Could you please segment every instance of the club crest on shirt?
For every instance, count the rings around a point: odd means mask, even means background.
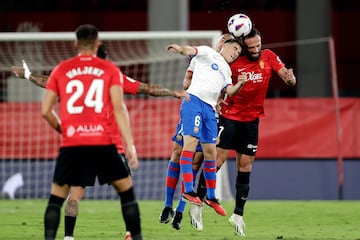
[[[259,67],[262,69],[264,69],[264,65],[265,65],[263,60],[262,59],[259,63]]]

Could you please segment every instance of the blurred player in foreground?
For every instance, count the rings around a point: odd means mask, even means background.
[[[80,202],[87,186],[94,186],[97,176],[100,184],[110,183],[119,195],[122,207],[122,214],[126,225],[130,230],[133,239],[142,239],[139,207],[135,197],[130,171],[125,160],[121,158],[118,153],[111,134],[112,118],[115,118],[126,145],[126,152],[130,166],[138,168],[138,159],[132,136],[127,110],[123,100],[123,94],[121,72],[113,63],[96,57],[96,53],[99,43],[97,29],[91,25],[82,25],[77,28],[75,45],[79,52],[77,56],[61,62],[52,72],[46,85],[46,90],[41,108],[41,113],[51,127],[62,134],[62,146],[56,161],[50,197],[45,213],[44,223],[46,240],[55,239],[60,219],[60,210],[67,196],[68,200],[65,209],[65,239],[72,239]],[[60,121],[53,108],[60,98]]]
[[[178,230],[181,228],[181,222],[185,208],[186,202],[180,197],[178,204],[174,212],[172,207],[174,194],[177,186],[180,174],[180,156],[182,151],[183,143],[183,125],[181,121],[180,121],[177,126],[174,136],[172,138],[173,143],[172,148],[171,157],[167,168],[165,186],[165,196],[164,207],[160,214],[159,221],[166,224],[172,220],[172,227]],[[202,151],[200,144],[198,144],[194,157],[192,166],[193,174],[193,181],[194,187],[197,174],[203,160],[203,156]],[[223,45],[226,40],[235,38],[231,34],[225,33],[220,36],[216,45],[215,49],[218,53],[222,49]],[[190,86],[192,77],[192,71],[187,71],[184,78],[183,85],[185,91]],[[182,188],[183,191],[183,185]]]
[[[216,154],[217,128],[217,123],[215,115],[215,108],[219,95],[223,91],[230,95],[234,95],[244,83],[240,80],[236,85],[232,85],[231,80],[231,71],[228,63],[232,62],[239,56],[241,49],[239,42],[235,39],[225,41],[220,53],[213,49],[207,46],[200,46],[196,47],[188,46],[180,46],[176,44],[167,45],[167,50],[187,56],[195,56],[187,70],[193,72],[190,86],[187,90],[190,96],[190,100],[183,100],[180,111],[180,115],[183,126],[184,144],[180,159],[180,166],[184,188],[183,199],[197,205],[202,205],[202,202],[194,191],[192,167],[193,157],[198,143],[200,142],[203,150],[204,158],[203,166],[205,179],[207,188],[205,203],[214,209],[220,216],[226,216],[226,212],[216,198],[215,192],[216,184]]]
[[[233,83],[234,85],[239,80],[240,76],[247,75],[247,81],[238,93],[233,96],[226,96],[221,109],[221,114],[219,117],[219,141],[217,145],[217,166],[219,169],[228,157],[229,150],[236,150],[237,173],[236,184],[236,199],[234,211],[229,220],[233,225],[236,233],[241,236],[244,236],[245,221],[243,220],[244,208],[249,192],[250,175],[257,150],[258,144],[258,138],[259,118],[264,116],[264,102],[270,81],[273,72],[277,73],[284,82],[289,86],[294,86],[296,83],[296,79],[292,69],[285,68],[285,65],[275,53],[268,49],[262,49],[260,32],[256,29],[252,29],[249,34],[242,38],[243,47],[245,55],[241,56],[231,64]],[[195,206],[196,210],[190,212],[192,222],[197,222],[202,225],[201,207]],[[205,192],[205,187],[204,180],[200,178],[197,192],[200,198],[204,198]]]

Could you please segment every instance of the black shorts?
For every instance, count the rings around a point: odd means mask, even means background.
[[[218,131],[218,142],[217,147],[225,149],[234,150],[238,153],[245,154],[251,156],[255,156],[256,154],[258,142],[258,135],[259,119],[249,122],[245,122],[237,121],[229,119],[219,116]]]
[[[94,186],[96,177],[98,177],[99,182],[101,185],[107,183],[109,184],[116,180],[128,177],[131,174],[124,154],[119,154],[116,149],[115,145],[106,145],[104,146],[87,146],[65,147],[60,148],[60,151],[57,159],[54,173],[53,182],[59,185],[67,184],[71,186]]]

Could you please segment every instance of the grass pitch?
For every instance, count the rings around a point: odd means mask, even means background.
[[[203,216],[204,228],[202,232],[193,231],[188,214],[189,204],[186,208],[182,224],[182,228],[178,231],[172,228],[170,224],[160,224],[158,218],[163,206],[163,201],[140,201],[143,235],[145,240],[213,240],[228,240],[232,239],[261,240],[281,239],[288,240],[332,240],[336,239],[353,240],[360,240],[360,201],[259,201],[249,200],[246,206],[245,219],[246,225],[245,238],[235,235],[232,227],[228,222],[228,218],[232,212],[234,202],[222,202],[228,213],[227,217],[218,216],[210,207],[204,206]],[[118,200],[104,201],[83,200],[80,205],[80,210],[75,233],[75,240],[88,239],[123,239],[125,229],[120,210],[120,204]],[[47,200],[0,200],[0,239],[43,239],[43,215]],[[64,225],[63,227],[63,212],[62,219],[56,239],[63,239]]]

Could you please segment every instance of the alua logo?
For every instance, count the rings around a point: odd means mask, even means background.
[[[76,132],[79,133],[88,133],[103,132],[104,130],[103,126],[99,124],[97,125],[80,125],[76,128]]]

